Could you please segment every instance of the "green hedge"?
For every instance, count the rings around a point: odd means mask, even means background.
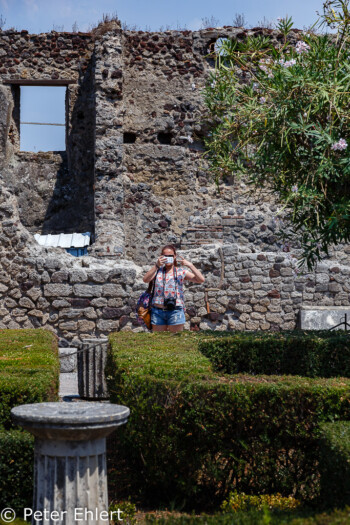
[[[134,494],[147,505],[168,505],[187,508],[214,509],[234,490],[251,494],[273,494],[278,492],[285,496],[292,494],[299,499],[315,501],[319,495],[319,459],[318,440],[320,423],[337,418],[350,419],[350,379],[317,379],[288,376],[226,376],[215,373],[209,360],[197,349],[198,343],[209,335],[183,332],[179,334],[142,334],[124,333],[112,334],[106,373],[112,403],[126,404],[131,410],[130,421],[116,432],[109,448],[109,480],[112,500]]]
[[[245,373],[252,374],[288,374],[312,377],[350,377],[350,335],[340,331],[321,331],[315,332],[299,331],[291,332],[269,333],[258,333],[240,332],[220,338],[205,337],[199,344],[199,350],[213,362],[215,370],[229,374]]]
[[[11,408],[18,405],[32,403],[57,400],[59,384],[59,365],[57,337],[53,333],[40,329],[24,330],[0,330],[0,428],[9,429],[13,427],[10,415]]]
[[[329,423],[322,425],[322,429],[320,463],[321,479],[321,498],[328,498],[334,507],[338,507],[346,505],[350,505],[350,421],[338,421],[334,423]]]
[[[16,511],[18,515],[23,515],[23,508],[32,506],[33,482],[34,439],[32,435],[26,432],[15,430],[9,431],[0,431],[0,510],[9,506]]]
[[[254,510],[246,512],[242,512],[231,514],[218,514],[210,516],[197,516],[165,517],[159,518],[152,516],[146,514],[146,525],[268,525],[283,525],[287,524],[292,525],[348,525],[350,522],[350,507],[343,510],[339,510],[329,513],[316,514],[312,516],[304,517],[295,517],[299,513],[294,512],[288,514],[281,512],[258,511]]]

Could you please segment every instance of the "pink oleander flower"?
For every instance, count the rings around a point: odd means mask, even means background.
[[[337,151],[335,150],[339,150],[341,151],[346,149],[348,145],[345,139],[341,138],[338,142],[334,143],[331,147],[332,150]]]
[[[271,63],[271,59],[260,59],[259,64],[260,69],[265,72],[268,76],[269,78],[273,78],[273,74],[270,69],[267,65],[270,65]]]
[[[299,54],[303,54],[301,53],[308,52],[310,49],[310,47],[306,42],[302,41],[298,41],[296,45],[296,52]]]
[[[280,59],[279,62],[279,64],[283,66],[284,68],[288,68],[295,65],[296,64],[296,60],[295,59],[291,59],[287,61],[285,61],[282,59]]]

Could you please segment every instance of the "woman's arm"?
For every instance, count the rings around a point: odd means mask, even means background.
[[[164,256],[160,256],[153,267],[145,274],[143,278],[143,282],[148,283],[154,278],[156,274],[158,269],[164,264],[166,259],[165,258]]]
[[[204,282],[205,278],[199,270],[190,262],[185,259],[181,259],[181,264],[187,266],[192,271],[186,272],[185,276],[185,280],[200,284]]]

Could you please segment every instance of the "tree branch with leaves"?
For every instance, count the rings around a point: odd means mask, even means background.
[[[276,196],[290,225],[291,235],[297,235],[303,250],[298,265],[307,265],[310,270],[329,250],[332,245],[350,242],[350,25],[349,0],[327,0],[317,26],[336,30],[317,34],[312,31],[298,35],[299,41],[292,43],[291,32],[293,24],[291,18],[280,19],[276,29],[283,35],[278,44],[273,44],[269,36],[248,36],[244,41],[224,40],[216,52],[216,66],[205,88],[205,101],[211,130],[206,140],[206,156],[215,179],[218,183],[228,175],[243,176],[255,188],[265,188]]]

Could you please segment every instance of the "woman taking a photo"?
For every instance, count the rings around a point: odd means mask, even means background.
[[[163,331],[178,332],[182,330],[185,324],[183,282],[188,281],[200,284],[204,282],[205,278],[202,274],[192,263],[181,257],[176,257],[176,248],[172,245],[167,245],[162,249],[161,254],[155,264],[143,277],[143,282],[148,283],[155,278],[153,298],[152,297],[151,322],[153,331]],[[179,261],[183,266],[178,266]]]

